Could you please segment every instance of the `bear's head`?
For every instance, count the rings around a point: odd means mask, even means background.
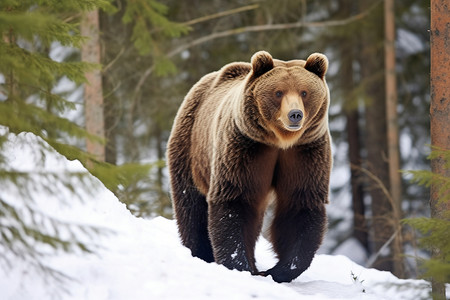
[[[311,54],[306,61],[302,60],[283,61],[275,59],[268,53],[264,51],[259,51],[252,56],[251,61],[252,69],[248,76],[248,80],[246,84],[245,98],[257,106],[259,124],[272,134],[272,143],[284,149],[299,143],[308,143],[322,136],[328,131],[328,119],[329,93],[325,78],[325,74],[328,68],[328,61],[325,55],[318,53]]]

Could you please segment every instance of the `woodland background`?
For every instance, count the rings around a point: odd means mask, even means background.
[[[356,242],[366,255],[365,265],[392,272],[399,277],[433,276],[439,282],[449,282],[450,264],[445,254],[449,252],[448,177],[448,163],[444,168],[438,203],[445,213],[434,213],[442,223],[430,225],[430,195],[428,187],[438,181],[430,173],[430,112],[432,96],[430,92],[430,2],[417,0],[394,1],[305,0],[253,1],[97,0],[62,1],[42,0],[5,0],[0,3],[0,124],[12,132],[30,131],[42,137],[67,158],[79,160],[126,204],[135,215],[150,218],[160,215],[171,218],[172,212],[165,160],[165,147],[176,111],[190,87],[204,75],[232,61],[249,61],[254,51],[265,50],[281,60],[305,58],[314,51],[328,55],[330,66],[327,79],[331,91],[330,125],[333,141],[334,166],[329,213],[329,238],[325,249],[330,253],[351,240]],[[65,247],[56,236],[41,236],[38,228],[24,228],[4,225],[18,217],[15,207],[0,198],[0,216],[3,250],[16,252],[18,256],[26,256],[33,239],[47,242],[54,247]],[[0,170],[0,180],[26,186],[27,175]],[[417,258],[438,257],[438,263],[424,269],[438,271],[425,274]],[[449,146],[448,142],[431,157],[447,161]],[[431,231],[441,234],[428,243],[410,224],[425,233]],[[441,17],[449,24],[449,12],[443,8],[445,1],[432,1],[432,5],[442,5]],[[59,179],[51,174],[42,174],[50,183]],[[5,138],[0,136],[0,163],[6,159],[1,154],[1,146]],[[450,132],[447,112],[447,123],[442,123],[446,132]],[[425,216],[417,222],[410,219]],[[24,187],[24,194],[33,192]]]

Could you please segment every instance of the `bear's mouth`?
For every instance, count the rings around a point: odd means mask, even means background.
[[[293,132],[300,131],[298,130],[302,129],[303,125],[304,122],[293,123],[282,119],[283,118],[278,118],[279,126],[280,127],[288,131]]]
[[[285,125],[285,128],[290,131],[297,131],[301,129],[302,127],[302,125],[300,124],[291,124],[289,125]]]

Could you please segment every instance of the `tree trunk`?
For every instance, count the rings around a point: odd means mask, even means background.
[[[397,104],[396,66],[395,51],[395,19],[394,0],[384,0],[385,35],[384,49],[385,59],[385,76],[386,94],[385,98],[386,104],[387,134],[389,174],[390,186],[390,193],[392,200],[392,211],[394,224],[398,224],[401,217],[401,201],[402,199],[401,192],[400,159],[399,150],[399,142]],[[392,248],[394,248],[394,261],[393,266],[395,274],[400,277],[404,277],[404,273],[403,260],[400,255],[402,254],[402,235],[400,229],[392,242]]]
[[[101,138],[103,140],[105,136],[104,131],[103,105],[102,84],[101,74],[100,70],[95,70],[86,74],[87,83],[84,86],[85,114],[86,121],[85,122],[86,129],[89,133]],[[100,64],[99,24],[99,19],[98,10],[85,12],[81,24],[81,34],[87,37],[88,39],[81,48],[81,57],[83,61],[93,63]],[[97,141],[87,139],[86,144],[87,152],[93,154],[97,160],[104,161],[105,159],[105,149],[103,144]]]
[[[112,93],[108,93],[109,95],[104,98],[104,111],[103,109],[105,126],[104,125],[105,135],[105,161],[116,166],[117,162],[117,153],[116,138],[117,118],[118,118],[115,114],[114,100],[114,96]],[[113,90],[111,86],[104,77],[102,78],[103,84],[103,89],[105,92]]]
[[[365,215],[365,210],[363,184],[361,169],[361,158],[360,154],[361,148],[359,121],[358,101],[352,97],[352,93],[355,83],[353,74],[354,50],[356,40],[353,35],[347,35],[340,39],[339,43],[341,67],[340,72],[340,86],[343,92],[345,107],[347,141],[349,146],[348,156],[350,164],[350,176],[352,201],[353,221],[353,237],[358,240],[367,252],[369,251],[368,236],[368,232]],[[340,18],[349,18],[352,14],[354,4],[349,1],[341,0],[339,4],[339,14]]]
[[[155,123],[154,128],[154,134],[156,145],[157,154],[158,160],[157,172],[156,176],[155,187],[157,191],[157,197],[156,201],[158,202],[159,212],[161,216],[170,217],[172,214],[171,205],[171,201],[166,192],[164,188],[164,173],[163,171],[165,167],[161,163],[165,158],[165,150],[163,132],[159,123]]]
[[[450,150],[450,83],[449,77],[450,73],[450,13],[448,4],[448,0],[432,0],[430,5],[431,13],[431,28],[430,32],[431,60],[431,93],[430,120],[431,146],[443,149]],[[432,218],[443,218],[443,212],[450,210],[450,202],[439,201],[438,186],[432,184],[431,189],[430,201],[431,215]],[[431,161],[431,168],[433,173],[439,174],[445,176],[450,177],[450,170],[445,168],[443,158],[436,158]],[[445,283],[432,280],[432,287],[433,299],[445,299]],[[439,253],[439,249],[433,249],[433,256]]]
[[[127,97],[124,95],[118,96],[117,90],[120,90],[127,76],[123,77],[125,65],[129,64],[124,59],[125,48],[131,46],[127,45],[128,41],[127,37],[131,34],[129,27],[124,25],[122,21],[125,9],[126,1],[122,0],[117,0],[113,3],[120,9],[116,13],[112,14],[104,11],[99,11],[99,15],[101,38],[100,38],[102,50],[101,55],[101,61],[103,66],[102,77],[104,104],[104,108],[103,112],[104,116],[105,143],[105,161],[111,164],[117,165],[117,147],[118,139],[121,135],[121,124],[123,116],[123,112],[126,106],[126,101],[118,99]]]
[[[369,250],[368,239],[368,232],[365,215],[364,195],[360,169],[361,169],[360,144],[359,119],[359,114],[357,109],[353,109],[353,110],[346,112],[347,126],[347,136],[349,147],[349,155],[351,178],[352,210],[353,212],[353,235],[367,251]]]
[[[371,225],[373,240],[373,251],[376,255],[376,260],[372,265],[378,269],[390,271],[396,275],[394,267],[395,258],[399,256],[397,247],[393,247],[389,240],[395,233],[398,226],[398,221],[393,213],[393,204],[389,192],[390,187],[389,172],[389,167],[387,159],[388,151],[384,71],[383,64],[379,64],[384,60],[383,49],[383,42],[384,38],[383,27],[379,25],[383,15],[382,9],[377,8],[367,17],[366,30],[361,30],[361,39],[362,45],[360,53],[361,76],[365,94],[366,144],[367,151],[366,170],[371,201],[372,219]],[[363,10],[370,6],[373,1],[361,1]],[[390,251],[381,251],[385,247]]]

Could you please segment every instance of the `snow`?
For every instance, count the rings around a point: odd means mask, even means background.
[[[75,180],[77,194],[63,185],[57,185],[58,193],[38,186],[34,189],[31,202],[12,184],[0,189],[0,198],[17,207],[30,203],[39,211],[58,220],[79,225],[83,224],[103,229],[104,234],[93,237],[79,231],[77,238],[94,247],[96,253],[88,254],[79,252],[69,253],[59,251],[43,257],[44,263],[72,279],[64,282],[64,290],[57,288],[58,283],[52,283],[25,261],[15,258],[11,263],[12,267],[0,269],[0,299],[64,299],[120,300],[128,299],[312,299],[378,300],[383,299],[428,299],[429,284],[422,280],[400,280],[390,273],[364,268],[343,255],[316,255],[310,268],[292,283],[278,284],[268,278],[228,269],[214,263],[209,264],[191,256],[189,250],[181,245],[174,221],[160,217],[150,220],[134,217],[119,200],[96,179],[89,175],[89,180]],[[87,173],[79,162],[66,160],[34,135],[22,133],[18,135],[8,134],[8,141],[3,149],[8,159],[5,169],[28,171],[38,176],[42,172],[52,172],[63,178],[72,172]],[[265,239],[259,238],[256,249],[257,266],[261,271],[272,267],[276,261],[270,245]],[[61,202],[61,196],[66,200]]]

